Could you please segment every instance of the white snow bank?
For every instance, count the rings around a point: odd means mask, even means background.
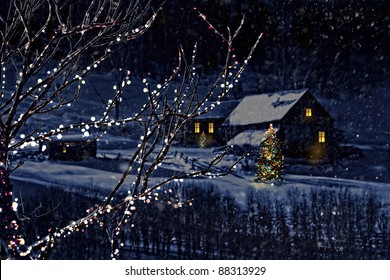
[[[249,145],[254,147],[258,147],[265,138],[265,134],[266,130],[250,130],[240,133],[227,142],[228,145],[240,145],[238,146]]]

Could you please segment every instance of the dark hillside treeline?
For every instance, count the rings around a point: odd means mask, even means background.
[[[231,196],[222,194],[212,184],[201,186],[173,187],[169,190],[161,189],[159,201],[140,201],[121,235],[122,247],[120,253],[121,259],[307,259],[390,259],[390,227],[388,210],[373,192],[358,193],[338,187],[322,189],[316,188],[304,193],[294,188],[286,191],[286,195],[278,196],[272,192],[248,190],[246,204],[239,206]],[[34,199],[24,199],[29,202],[23,206],[27,213],[42,205],[33,213],[36,217],[27,221],[28,230],[38,236],[47,235],[47,228],[55,229],[71,219],[80,215],[82,211],[94,205],[93,199],[53,189],[47,189],[37,194]],[[62,239],[51,255],[51,259],[110,259],[110,242],[106,230],[110,230],[109,225],[115,225],[115,219],[109,219],[100,224],[95,223]],[[177,201],[186,202],[180,206]],[[50,210],[48,214],[40,216]]]
[[[145,72],[157,73],[170,68],[177,54],[177,44],[183,45],[189,55],[194,43],[198,42],[198,53],[199,71],[206,72],[223,63],[225,47],[220,38],[215,35],[199,17],[194,7],[203,12],[212,23],[222,31],[226,31],[226,26],[237,27],[244,13],[246,17],[246,24],[241,33],[235,49],[238,58],[242,58],[260,32],[264,32],[264,39],[250,64],[251,68],[264,77],[255,90],[266,91],[295,88],[309,87],[314,91],[330,97],[337,92],[342,91],[364,93],[373,87],[389,81],[390,49],[390,2],[386,0],[345,0],[341,1],[303,0],[259,0],[229,1],[214,0],[202,1],[192,0],[188,1],[167,1],[166,6],[152,30],[140,40],[141,44],[134,43],[133,61],[130,61],[130,67]],[[147,57],[143,64],[139,64],[139,57]]]
[[[369,93],[371,89],[389,81],[390,49],[390,2],[386,0],[248,0],[190,0],[186,1],[176,0],[168,0],[165,4],[155,23],[148,32],[136,40],[121,46],[118,51],[102,70],[109,71],[112,67],[128,69],[135,75],[142,76],[149,75],[160,79],[170,74],[177,60],[178,46],[182,45],[190,57],[194,44],[198,42],[197,71],[208,74],[223,63],[226,47],[220,38],[214,34],[203,20],[199,18],[198,11],[204,13],[210,22],[221,31],[226,33],[226,27],[231,26],[234,30],[238,25],[244,13],[246,17],[246,22],[235,47],[237,58],[242,59],[260,32],[264,32],[264,38],[261,45],[256,51],[250,66],[259,76],[259,81],[254,91],[269,91],[307,87],[316,93],[331,97],[341,91],[349,93]],[[60,12],[64,19],[71,14],[69,21],[74,25],[81,24],[77,21],[87,11],[90,1],[61,1],[57,2],[64,5]],[[0,10],[1,16],[5,17],[10,1],[4,1]],[[163,1],[155,0],[151,2],[151,11],[156,10]],[[51,33],[51,28],[59,28],[54,24],[46,31],[48,37]],[[150,12],[137,23],[141,24],[152,13]],[[40,19],[36,17],[37,27]],[[85,60],[94,59],[92,55]],[[43,44],[48,38],[42,38]],[[60,48],[66,48],[65,44]],[[42,10],[43,14],[48,11]]]

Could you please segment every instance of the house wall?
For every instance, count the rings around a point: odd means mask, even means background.
[[[181,134],[177,136],[177,139],[180,143],[188,145],[199,145],[199,141],[202,134],[203,133],[206,139],[206,146],[211,146],[220,145],[226,143],[225,135],[225,131],[222,127],[223,119],[197,119],[199,120],[194,120],[188,123],[186,127]],[[208,128],[211,121],[214,125],[214,133],[209,133]],[[200,125],[199,133],[195,133],[195,124],[197,121]]]
[[[318,102],[311,94],[307,93],[293,106],[280,122],[280,129],[279,135],[285,146],[285,155],[288,157],[304,157],[310,159],[322,159],[326,158],[331,159],[333,158],[333,148],[334,144],[333,133],[333,120],[329,114]],[[319,142],[319,130],[325,133],[324,142]],[[311,109],[312,116],[306,116],[306,107]]]

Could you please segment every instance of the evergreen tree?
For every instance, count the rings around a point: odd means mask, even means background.
[[[205,148],[206,147],[208,143],[207,142],[207,138],[204,132],[201,132],[203,133],[199,136],[198,143],[201,148]]]
[[[273,128],[271,123],[269,129],[265,133],[265,138],[261,144],[260,147],[258,165],[258,170],[257,179],[261,181],[281,180],[283,179],[283,175],[284,157],[282,151],[282,145],[280,141],[277,136],[277,129]]]

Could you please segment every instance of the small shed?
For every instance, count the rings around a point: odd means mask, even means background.
[[[65,135],[67,136],[58,137],[44,140],[40,142],[40,153],[47,155],[50,160],[79,161],[92,157],[96,157],[97,151],[97,147],[96,140],[92,137],[86,137],[82,135]]]

